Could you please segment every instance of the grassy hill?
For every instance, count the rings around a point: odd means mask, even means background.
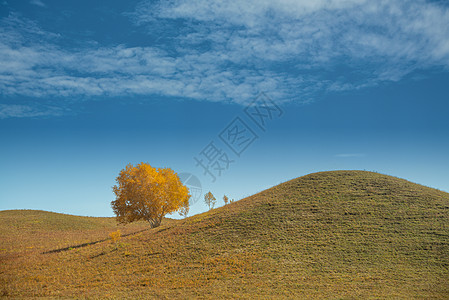
[[[317,173],[297,178],[226,206],[179,221],[166,221],[159,227],[123,237],[117,245],[107,241],[65,251],[43,254],[51,250],[79,243],[104,239],[117,228],[110,218],[86,218],[31,211],[0,211],[1,252],[0,291],[6,296],[32,297],[37,296],[104,298],[170,298],[174,297],[225,298],[344,298],[449,298],[449,194],[393,177],[365,171],[336,171]],[[126,233],[137,232],[144,228],[144,223],[125,227]],[[23,244],[19,238],[8,239],[9,234],[24,239],[28,244]],[[39,249],[26,249],[29,244]],[[59,245],[57,239],[67,237]],[[54,224],[55,219],[66,227]]]
[[[5,257],[15,257],[23,254],[38,253],[44,252],[50,249],[57,249],[96,241],[107,238],[109,233],[119,229],[125,234],[148,228],[147,224],[143,222],[136,223],[129,226],[118,226],[116,222],[115,218],[85,217],[50,212],[37,210],[8,210],[6,211],[0,211],[0,259],[5,259]]]

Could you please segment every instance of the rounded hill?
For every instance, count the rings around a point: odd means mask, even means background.
[[[19,272],[17,268],[4,273],[11,275],[6,290],[19,289],[10,295],[26,296],[76,296],[99,297],[108,292],[112,297],[127,298],[151,297],[252,298],[256,297],[275,298],[359,298],[365,297],[384,298],[449,298],[449,194],[402,179],[367,171],[332,171],[311,174],[291,180],[231,204],[175,222],[166,222],[159,227],[125,237],[116,245],[104,242],[76,250],[50,254],[34,254],[41,260],[23,259],[19,265],[26,267],[27,272]],[[13,268],[19,260],[11,260],[6,263]],[[63,263],[68,271],[57,272]],[[37,283],[33,276],[41,276]]]

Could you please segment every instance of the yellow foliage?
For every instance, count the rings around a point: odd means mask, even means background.
[[[156,227],[160,225],[162,219],[166,214],[174,212],[186,207],[188,208],[190,196],[188,188],[182,184],[177,174],[171,168],[154,168],[150,165],[146,163],[141,163],[135,166],[131,164],[127,165],[120,173],[116,180],[118,184],[112,187],[117,200],[110,202],[118,221],[122,223],[128,223],[139,220],[144,220],[149,222],[152,227]]]
[[[216,199],[213,194],[209,191],[204,197],[206,205],[208,205],[209,209],[209,210],[215,206],[216,200]]]
[[[120,239],[121,238],[121,234],[120,230],[116,230],[118,231],[112,232],[110,233],[109,236],[113,243],[117,243]]]

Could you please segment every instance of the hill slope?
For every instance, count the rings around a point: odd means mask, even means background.
[[[256,295],[267,297],[326,297],[335,298],[386,297],[399,298],[422,297],[449,298],[449,194],[393,177],[365,171],[335,171],[312,174],[292,180],[226,206],[176,222],[168,222],[160,227],[123,238],[117,246],[106,242],[59,253],[43,254],[35,252],[15,257],[5,257],[0,272],[4,295],[22,296],[130,297],[207,297],[252,298]]]
[[[36,210],[8,210],[4,211],[0,211],[0,259],[6,259],[6,257],[15,257],[35,252],[39,253],[49,249],[62,248],[79,244],[92,242],[101,239],[107,238],[109,233],[119,229],[125,234],[148,228],[147,224],[143,222],[136,223],[126,227],[117,225],[115,218],[111,217],[84,217],[44,211]]]

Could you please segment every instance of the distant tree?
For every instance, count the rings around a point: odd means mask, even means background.
[[[215,206],[216,200],[216,199],[210,191],[206,194],[205,193],[204,200],[205,198],[205,203],[208,205],[209,209],[209,210]]]
[[[186,218],[189,212],[189,208],[190,209],[188,205],[186,206],[184,206],[180,208],[179,212],[178,212],[180,216]]]
[[[229,203],[232,203],[236,200],[233,199],[229,201],[231,202]]]
[[[223,200],[225,204],[226,205],[227,205],[229,201],[229,198],[225,195],[223,196]]]
[[[127,165],[125,169],[121,170],[116,180],[117,184],[113,186],[113,191],[117,198],[110,203],[119,223],[129,223],[134,221],[143,220],[148,221],[152,227],[156,227],[160,225],[163,217],[167,214],[177,211],[188,206],[190,196],[188,188],[182,184],[177,174],[171,168],[159,168],[157,169],[146,163],[141,163],[135,166],[131,164]]]

